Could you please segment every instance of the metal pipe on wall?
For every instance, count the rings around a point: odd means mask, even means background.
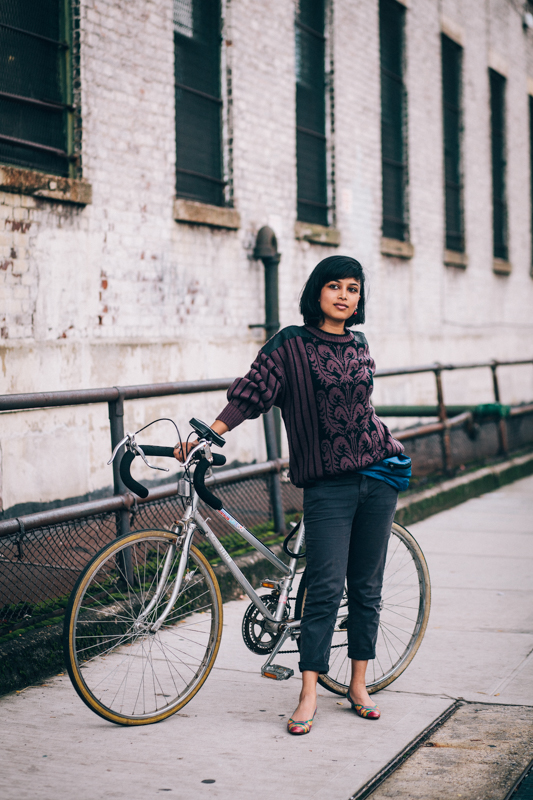
[[[270,339],[279,329],[279,301],[278,268],[281,257],[277,247],[277,240],[274,232],[269,226],[264,226],[258,231],[254,252],[254,258],[263,262],[265,273],[265,323],[249,327],[264,327],[266,340]],[[279,458],[281,451],[279,410],[276,418],[275,413],[276,409],[271,409],[263,418],[267,456],[269,461]],[[273,509],[274,525],[276,532],[285,533],[285,523],[282,500],[280,477],[278,473],[273,473],[271,477],[271,500]]]

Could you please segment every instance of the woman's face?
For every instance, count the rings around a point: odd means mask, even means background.
[[[338,280],[332,280],[325,284],[320,292],[319,302],[321,310],[324,316],[324,321],[330,321],[337,324],[350,318],[356,310],[360,297],[360,292],[361,286],[360,281],[354,278],[346,278]]]

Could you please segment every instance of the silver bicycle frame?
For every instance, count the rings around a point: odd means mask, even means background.
[[[282,621],[298,562],[298,558],[292,558],[288,566],[276,556],[272,551],[236,520],[223,508],[218,512],[226,522],[232,526],[247,541],[275,566],[285,577],[279,582],[280,594],[275,614],[269,610],[209,526],[197,508],[198,497],[194,491],[180,524],[185,538],[175,581],[171,596],[163,612],[151,626],[153,633],[159,629],[171,611],[180,593],[188,560],[190,547],[195,530],[200,529],[204,534],[250,599],[268,621],[278,624]],[[176,547],[172,546],[167,554],[161,578],[151,601],[139,616],[138,622],[145,618],[156,605],[165,588]],[[302,519],[298,532],[293,552],[298,555],[304,539],[304,525]],[[298,627],[300,621],[289,623],[291,629]]]

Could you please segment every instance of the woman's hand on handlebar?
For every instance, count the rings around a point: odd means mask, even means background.
[[[184,442],[178,442],[174,449],[174,457],[181,463],[183,463],[192,449],[197,446],[199,440],[195,440],[188,443]],[[217,433],[222,436],[229,430],[228,426],[223,422],[217,419],[210,427]]]
[[[175,445],[174,450],[174,456],[180,463],[184,463],[190,451],[196,447],[199,441],[195,440],[192,442],[179,442]]]

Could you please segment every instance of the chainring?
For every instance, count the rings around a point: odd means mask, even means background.
[[[281,635],[281,632],[275,633],[267,630],[265,626],[266,621],[260,611],[252,602],[248,607],[244,615],[242,625],[242,633],[243,639],[248,649],[257,654],[265,654],[269,653],[273,650]],[[272,594],[265,596],[260,596],[262,601],[268,609],[274,612],[278,603],[278,594]],[[284,614],[284,619],[288,619],[290,612],[290,607],[288,602]]]

